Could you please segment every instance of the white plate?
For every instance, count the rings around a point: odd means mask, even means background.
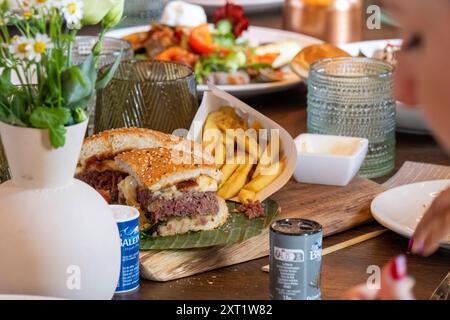
[[[371,210],[374,217],[378,222],[387,228],[406,237],[411,237],[418,223],[432,202],[438,195],[442,191],[450,186],[450,180],[437,180],[406,185],[391,189],[377,196],[371,203]],[[441,246],[446,248],[450,248],[448,240],[443,239]]]
[[[218,86],[219,88],[228,92],[240,98],[281,91],[294,87],[302,82],[300,78],[293,73],[289,73],[286,80],[276,82],[264,83],[254,83],[243,85],[232,85]],[[322,41],[305,35],[276,29],[260,27],[250,27],[248,31],[244,33],[243,37],[249,40],[253,47],[261,43],[275,42],[285,40],[294,40],[302,44],[302,46],[306,46],[317,43],[321,43]],[[114,30],[107,33],[106,36],[116,38],[122,38],[127,35],[138,32],[143,32],[148,31],[150,27],[146,25],[147,26],[142,26],[119,29]],[[208,89],[206,85],[199,85],[197,88],[200,94]]]
[[[245,12],[250,13],[266,11],[273,9],[282,8],[284,0],[235,0],[234,3],[238,5],[243,6]],[[211,13],[218,8],[224,6],[226,0],[188,0],[187,2],[194,4],[201,5],[209,13]]]
[[[418,109],[409,107],[399,102],[397,103],[397,131],[415,134],[429,134],[429,128],[425,120],[423,113]],[[391,39],[387,40],[378,40],[357,42],[346,44],[339,46],[353,56],[357,56],[360,51],[368,57],[372,57],[376,50],[385,48],[388,43],[395,45],[401,45],[402,41],[399,39]]]

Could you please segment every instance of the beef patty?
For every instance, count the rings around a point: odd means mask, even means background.
[[[125,178],[128,174],[122,172],[109,170],[103,171],[98,171],[90,170],[77,175],[76,174],[76,178],[83,181],[91,186],[99,192],[105,199],[109,203],[117,203],[119,196],[118,184],[121,180]]]
[[[152,221],[156,222],[173,217],[179,217],[201,215],[208,215],[217,213],[219,209],[218,201],[215,192],[183,192],[176,197],[167,199],[153,195],[148,189],[140,188],[137,191],[137,201],[141,204],[141,209],[151,214]]]

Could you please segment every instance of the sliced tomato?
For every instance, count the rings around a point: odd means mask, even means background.
[[[191,52],[187,50],[180,47],[171,47],[158,54],[155,58],[155,60],[170,61],[181,62],[192,66],[197,62],[198,58],[198,56]]]
[[[192,29],[189,36],[189,44],[194,52],[201,54],[208,54],[213,52],[217,50],[217,47],[210,32],[206,23]]]
[[[251,58],[251,62],[254,63],[262,63],[269,64],[271,65],[274,61],[280,54],[278,53],[267,53],[263,55],[256,55],[252,57]]]

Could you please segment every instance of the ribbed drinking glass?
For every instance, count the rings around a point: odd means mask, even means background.
[[[139,127],[148,128],[164,132],[171,133],[177,129],[188,129],[198,109],[198,105],[195,76],[193,71],[188,65],[171,62],[136,60],[121,63],[113,78],[106,88],[97,92],[97,103],[94,130],[97,132],[113,128],[126,127]]]
[[[125,61],[133,59],[134,53],[129,42],[124,40],[106,37],[103,40],[101,53],[100,53],[98,62],[100,67],[114,63],[114,62],[122,51],[121,61]],[[98,40],[98,36],[77,36],[74,44],[72,54],[74,64],[81,64],[88,56],[91,52],[93,47]],[[94,95],[88,106],[89,121],[88,125],[87,134],[89,135],[93,134],[95,114],[96,98]]]
[[[367,138],[369,142],[369,150],[366,158],[360,170],[359,175],[369,178],[379,177],[387,174],[393,170],[395,159],[395,121],[396,103],[392,94],[393,81],[392,77],[393,67],[382,61],[364,58],[338,58],[320,60],[311,66],[308,82],[308,132],[313,133]]]

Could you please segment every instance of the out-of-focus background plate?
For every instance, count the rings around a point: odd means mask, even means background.
[[[444,190],[450,186],[450,180],[437,180],[417,183],[397,187],[382,193],[375,198],[371,205],[371,210],[374,217],[378,222],[387,228],[406,237],[411,237],[418,223],[434,199],[438,196],[440,192]],[[449,240],[442,239],[441,246],[450,249]]]
[[[416,108],[413,109],[399,102],[397,104],[397,131],[402,132],[416,134],[429,134],[429,128],[422,112]],[[378,40],[357,42],[346,44],[339,46],[353,56],[358,56],[360,50],[366,57],[372,57],[376,50],[385,48],[388,44],[401,45],[402,40],[398,39],[390,39],[386,40]]]
[[[296,75],[289,71],[285,80],[281,81],[265,83],[254,83],[243,85],[234,85],[218,86],[219,88],[240,98],[281,91],[289,89],[300,84],[303,81]],[[269,28],[259,27],[252,27],[242,36],[247,39],[254,46],[260,44],[283,41],[284,40],[293,40],[299,42],[302,46],[306,46],[317,43],[321,43],[322,41],[312,37],[287,31]],[[144,32],[149,30],[150,26],[144,25],[146,26],[141,26],[118,29],[108,32],[105,36],[116,38],[122,38],[130,34],[138,32]],[[197,88],[200,94],[208,89],[206,85],[199,85]]]
[[[261,12],[281,8],[283,5],[284,0],[235,0],[233,4],[239,5],[243,7],[245,12],[250,13]],[[218,8],[223,6],[225,4],[225,0],[188,0],[187,2],[194,4],[201,5],[205,10],[209,14]]]

